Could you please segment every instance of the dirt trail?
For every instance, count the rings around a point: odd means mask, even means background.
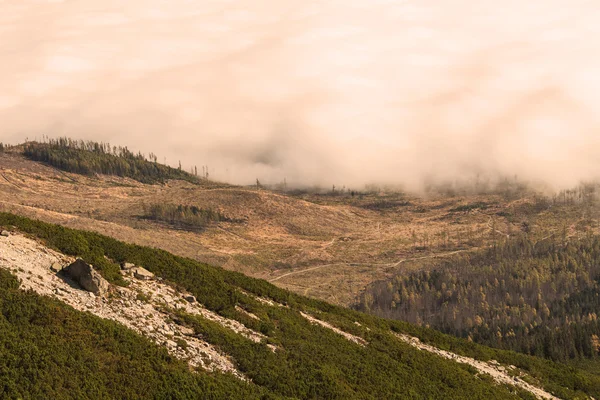
[[[298,274],[307,272],[331,266],[338,265],[347,265],[347,263],[335,263],[333,264],[328,264],[316,266],[305,269],[302,270],[289,272],[272,279],[269,279],[269,282],[274,282],[285,277]]]
[[[19,189],[23,189],[21,187],[13,182],[7,178],[7,177],[4,173],[0,173],[0,174],[4,179],[5,180],[11,185],[14,186]]]
[[[531,393],[539,399],[560,400],[560,399],[538,387],[532,385],[517,376],[512,376],[507,373],[507,369],[514,369],[514,367],[506,368],[495,362],[484,362],[443,350],[437,348],[423,343],[417,338],[402,334],[395,334],[399,339],[421,350],[430,352],[459,363],[468,364],[475,368],[480,372],[491,376],[498,384],[506,384],[518,387]]]
[[[450,252],[434,254],[420,257],[410,258],[403,259],[395,263],[389,264],[386,266],[396,267],[403,263],[411,261],[415,261],[427,259],[438,258],[449,256],[466,252],[476,251],[481,247],[475,247],[473,248],[458,250]]]
[[[321,246],[321,249],[325,249],[330,247],[335,244],[335,242],[339,239],[335,238],[328,242],[327,242]]]
[[[463,249],[450,252],[434,254],[418,257],[402,259],[393,263],[385,263],[383,264],[379,263],[375,264],[363,263],[349,263],[343,262],[320,265],[307,268],[302,270],[292,271],[268,280],[270,282],[274,282],[286,277],[333,266],[340,265],[346,266],[355,265],[366,265],[375,266],[376,269],[383,268],[396,267],[406,262],[422,260],[426,259],[439,258],[477,250],[481,248],[477,247],[475,248]]]

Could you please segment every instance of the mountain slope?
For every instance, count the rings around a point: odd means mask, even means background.
[[[376,399],[385,398],[502,398],[527,397],[527,392],[512,385],[505,386],[494,383],[493,379],[466,364],[419,349],[399,338],[396,333],[417,337],[426,345],[487,362],[493,358],[508,368],[514,364],[514,374],[523,374],[521,378],[560,398],[575,398],[600,397],[600,379],[582,371],[532,357],[488,348],[396,321],[388,321],[293,294],[262,281],[172,255],[161,250],[126,244],[95,233],[77,231],[8,214],[0,214],[0,226],[24,233],[68,256],[79,256],[92,263],[114,286],[116,292],[120,284],[135,289],[137,283],[121,275],[118,263],[127,261],[143,266],[157,275],[164,283],[181,293],[189,292],[209,311],[225,319],[235,321],[265,337],[256,343],[218,320],[180,308],[169,311],[172,319],[231,359],[237,370],[252,383],[232,384],[231,378],[221,381],[230,391],[228,398],[243,398],[263,394],[303,398]],[[18,311],[12,320],[3,312],[4,323],[8,330],[23,329],[36,322],[24,311]],[[182,391],[180,398],[189,398],[204,392],[201,387],[187,382],[173,386]],[[46,364],[26,364],[40,377],[45,377],[55,367],[56,361],[50,361]],[[202,367],[195,373],[182,379],[192,379],[197,376],[211,376],[218,380],[223,375],[205,372]],[[12,303],[21,304],[23,294],[13,289],[4,292],[14,296]],[[26,342],[47,352],[44,343],[30,337]],[[26,301],[56,304],[55,300],[35,297],[32,293],[26,295],[36,299]],[[15,349],[1,347],[6,357],[15,357]],[[70,339],[67,331],[57,331],[64,338],[63,345],[69,346]],[[10,321],[20,317],[24,327],[16,329]],[[1,265],[9,268],[12,261],[0,258]],[[43,387],[47,394],[58,393],[51,386]],[[41,309],[37,314],[45,321],[47,310]],[[108,348],[110,354],[119,356],[121,350]],[[140,296],[140,305],[149,306],[148,300]],[[71,309],[60,306],[74,315],[81,315]],[[143,339],[130,331],[131,338]],[[106,321],[93,323],[115,325]],[[103,335],[96,343],[104,343]],[[78,375],[74,379],[83,379],[83,375]],[[103,364],[108,369],[117,367]],[[349,335],[358,339],[349,341]]]
[[[57,300],[28,291],[18,290],[19,281],[4,269],[0,269],[0,397],[4,399],[31,399],[36,398],[77,399],[198,398],[198,393],[207,399],[239,398],[258,399],[266,392],[253,385],[248,385],[229,375],[191,373],[184,362],[178,361],[167,354],[166,350],[117,323],[74,310]]]

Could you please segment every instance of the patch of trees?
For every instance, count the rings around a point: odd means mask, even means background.
[[[495,399],[514,398],[513,389],[498,385],[475,376],[468,367],[416,349],[394,338],[392,331],[411,334],[432,345],[461,354],[484,360],[493,359],[522,368],[548,390],[561,398],[570,399],[583,398],[585,394],[600,398],[600,378],[583,370],[569,367],[547,360],[483,346],[446,335],[434,330],[398,321],[391,321],[294,294],[264,281],[174,255],[161,250],[129,244],[95,233],[70,229],[0,212],[0,227],[20,230],[69,255],[78,256],[95,265],[93,261],[105,256],[110,260],[99,273],[105,274],[114,266],[126,261],[141,265],[162,278],[190,292],[206,307],[226,317],[235,319],[269,337],[262,343],[255,343],[214,322],[181,312],[177,317],[204,339],[232,357],[238,369],[253,382],[241,388],[220,380],[220,374],[208,374],[218,380],[213,390],[222,390],[224,394],[200,396],[201,392],[186,374],[179,382],[167,374],[164,378],[163,390],[181,390],[182,394],[154,392],[154,377],[151,367],[126,364],[119,370],[126,377],[114,377],[110,371],[112,358],[95,360],[95,372],[83,369],[75,371],[59,369],[60,379],[74,375],[74,382],[84,374],[107,374],[98,386],[110,379],[115,391],[128,384],[124,395],[100,394],[108,398],[127,398],[130,389],[154,398],[187,398],[196,393],[196,398],[252,398],[261,393],[267,398],[366,399],[397,398],[484,398]],[[87,341],[85,351],[104,352],[106,339],[85,331],[81,334],[71,335],[59,329],[53,332],[52,323],[63,324],[64,320],[38,310],[21,318],[26,322],[23,331],[40,318],[42,330],[46,325],[63,349],[50,348],[62,357],[67,348],[71,355],[80,340]],[[159,356],[142,352],[135,345],[134,336],[115,337],[114,346],[133,349],[123,354],[123,359],[150,363],[153,369],[163,365]],[[365,339],[369,344],[363,348],[321,326],[312,324],[302,317],[298,311],[305,311],[346,331]],[[12,375],[23,374],[17,385],[23,384],[23,389],[14,396],[26,398],[33,385],[21,382],[29,376],[12,363],[8,368]],[[18,348],[3,348],[0,342],[0,381],[5,376],[2,364],[4,359],[19,358]],[[149,391],[141,389],[136,380],[126,381],[130,367],[133,374],[147,373]],[[91,330],[98,322],[114,328],[113,323],[86,316],[84,327]],[[257,300],[255,296],[268,298],[288,307],[271,306]],[[235,309],[236,305],[261,318],[256,321]],[[35,362],[35,368],[46,368],[54,363]],[[46,336],[40,336],[39,346],[44,349]],[[274,343],[279,349],[274,353],[266,346]],[[91,376],[93,385],[103,377]],[[205,379],[205,373],[199,373],[199,379]],[[74,318],[84,318],[74,311]],[[0,286],[0,298],[5,290]],[[47,370],[33,371],[44,374]]]
[[[383,199],[369,202],[362,204],[358,204],[359,207],[367,209],[376,211],[391,210],[396,209],[402,207],[407,207],[413,205],[409,201],[403,200],[389,200]]]
[[[207,226],[212,222],[232,221],[221,213],[212,209],[206,209],[195,206],[167,204],[159,204],[157,203],[144,206],[144,213],[143,218],[166,223],[174,227],[181,229],[194,231],[195,230],[201,230]]]
[[[79,141],[66,138],[50,139],[47,143],[29,142],[24,145],[23,154],[29,159],[45,163],[64,171],[85,175],[104,174],[130,178],[145,183],[163,183],[169,179],[178,179],[193,182],[198,182],[197,176],[175,168],[158,163],[156,155],[150,154],[148,159],[141,153],[133,153],[126,147],[120,147],[112,146],[108,143],[101,143],[90,141]]]
[[[474,202],[476,203],[472,203],[458,206],[449,210],[449,212],[467,212],[480,209],[484,210],[488,208],[489,206],[490,205],[484,202]]]
[[[384,317],[399,319],[434,328],[487,345],[562,361],[575,358],[597,358],[600,351],[600,252],[600,237],[588,236],[578,241],[548,240],[536,242],[523,235],[474,254],[464,254],[445,261],[433,270],[400,275],[389,281],[376,283],[365,292],[358,308]]]

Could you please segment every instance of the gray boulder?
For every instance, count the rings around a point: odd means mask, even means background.
[[[0,236],[7,237],[11,236],[9,235],[11,234],[7,231],[3,230],[0,232]]]
[[[62,270],[64,274],[76,282],[84,289],[97,295],[103,295],[109,290],[109,284],[99,273],[94,270],[92,266],[78,258],[75,262],[64,268]]]
[[[184,296],[184,299],[190,303],[194,303],[196,302],[196,298],[193,295],[189,294]]]
[[[136,279],[143,280],[150,280],[154,279],[154,274],[147,270],[142,267],[136,267],[132,269],[133,274]]]

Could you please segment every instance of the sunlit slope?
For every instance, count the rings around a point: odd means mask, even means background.
[[[20,231],[68,255],[80,256],[95,265],[104,276],[116,285],[122,284],[117,263],[124,261],[142,265],[164,280],[193,294],[199,303],[218,315],[235,320],[266,337],[257,343],[200,315],[191,315],[182,310],[176,315],[179,322],[230,357],[239,371],[253,383],[242,388],[228,380],[232,393],[261,393],[298,398],[378,399],[383,397],[402,398],[510,398],[531,396],[531,392],[518,386],[501,384],[469,364],[429,350],[442,349],[483,361],[496,360],[509,369],[516,367],[515,374],[541,391],[562,398],[585,398],[586,394],[597,397],[600,390],[598,379],[584,372],[532,357],[491,349],[446,336],[431,330],[377,318],[293,294],[263,281],[175,256],[160,250],[130,245],[94,233],[72,230],[7,214],[0,214],[0,226],[16,235]],[[30,304],[40,304],[39,315],[44,317],[48,300],[39,300],[30,293],[26,299],[6,275],[2,276],[12,290],[3,291],[3,296],[13,296],[13,303],[2,303],[4,307],[26,301]],[[26,329],[33,320],[18,316],[25,311],[13,310],[10,319],[4,314],[5,330]],[[103,337],[105,329],[111,324],[91,319],[86,329],[100,329],[95,334]],[[420,349],[405,341],[403,335],[417,337],[430,347]],[[46,376],[46,364],[24,365]],[[35,338],[27,337],[27,342],[44,352],[46,347]],[[187,382],[181,390],[188,389],[180,398],[199,389]],[[91,344],[86,344],[92,353],[99,351]],[[44,387],[45,393],[54,393],[52,387]],[[201,368],[195,374],[205,375]],[[186,375],[181,379],[196,379]],[[121,351],[109,349],[110,354]],[[8,356],[15,350],[6,350]],[[62,312],[73,313],[69,308]],[[84,329],[76,325],[72,329]]]
[[[346,305],[354,303],[367,285],[375,281],[389,279],[408,270],[431,268],[439,259],[483,248],[511,235],[527,233],[534,241],[567,229],[567,236],[576,237],[598,231],[593,207],[595,194],[580,191],[547,198],[518,182],[482,183],[468,190],[441,187],[432,192],[418,196],[376,187],[354,192],[350,190],[273,191],[254,187],[235,187],[201,179],[196,182],[168,180],[163,184],[147,184],[119,176],[74,174],[22,157],[17,149],[0,154],[0,207],[5,210],[76,228],[96,231],[126,241],[161,248],[180,255],[266,279],[295,292]],[[223,217],[195,226],[163,216],[157,219],[149,218],[150,210],[157,205],[168,211],[178,209],[208,211]]]

